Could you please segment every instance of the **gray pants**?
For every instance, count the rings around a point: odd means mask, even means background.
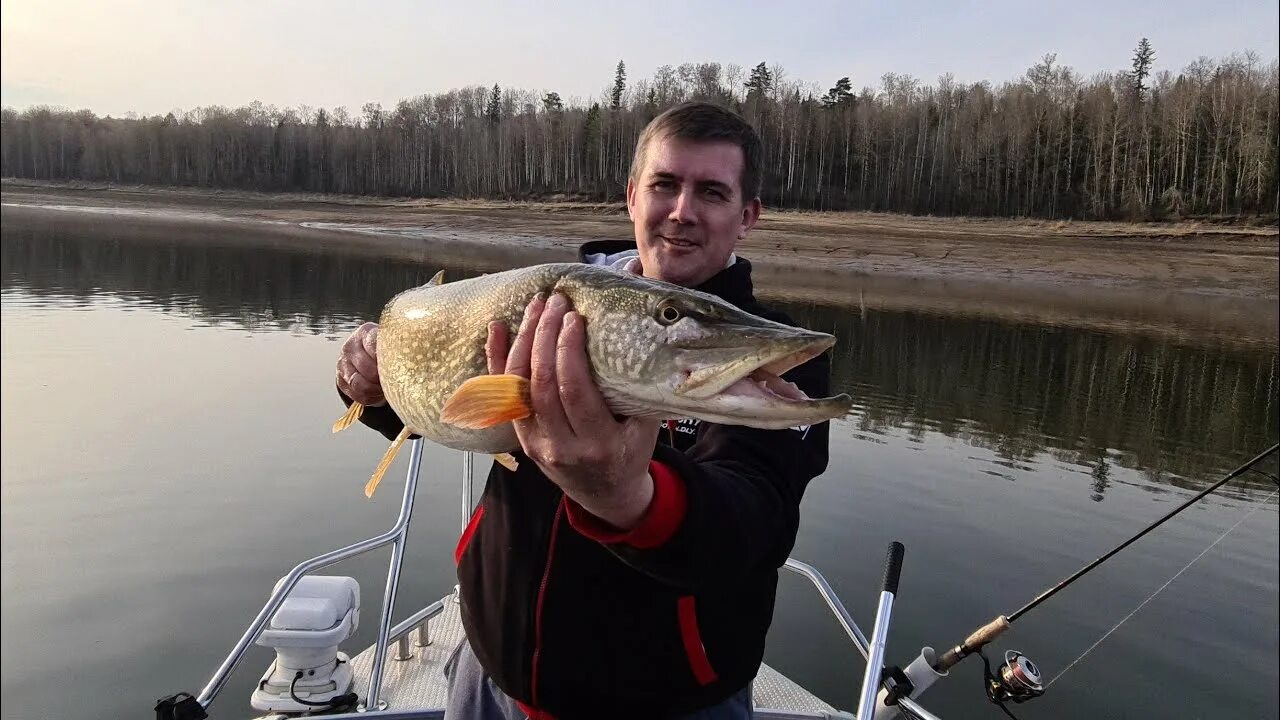
[[[526,720],[526,716],[513,699],[505,695],[484,670],[471,648],[468,641],[464,639],[446,663],[444,670],[448,683],[448,698],[445,713],[446,720]],[[753,710],[750,684],[748,686],[719,704],[685,716],[680,720],[752,720]]]

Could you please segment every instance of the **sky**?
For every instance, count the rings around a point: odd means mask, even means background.
[[[398,100],[478,84],[557,92],[567,101],[598,97],[611,85],[617,61],[624,60],[630,81],[653,76],[659,65],[698,62],[782,65],[789,78],[828,86],[848,75],[855,89],[877,85],[884,72],[908,73],[929,84],[948,71],[960,82],[1013,80],[1048,52],[1083,75],[1127,68],[1139,38],[1148,36],[1156,52],[1155,70],[1176,71],[1200,56],[1219,57],[1254,49],[1265,64],[1280,55],[1280,4],[1276,0],[1040,3],[992,1],[776,2],[649,1],[626,4],[581,0],[525,2],[432,2],[217,0],[1,0],[0,5],[0,103],[20,109],[37,104],[90,109],[100,115],[157,114],[209,105],[240,106],[256,101],[281,107],[348,107],[355,115],[366,101],[393,107]]]

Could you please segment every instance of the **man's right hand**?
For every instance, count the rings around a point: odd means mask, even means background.
[[[338,389],[354,401],[368,407],[384,405],[386,401],[381,387],[376,355],[378,327],[376,323],[369,322],[363,324],[349,336],[342,346],[336,370],[336,378]]]

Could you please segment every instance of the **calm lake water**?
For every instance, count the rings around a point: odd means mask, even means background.
[[[395,520],[407,452],[371,502],[360,491],[386,443],[371,431],[329,434],[342,407],[331,386],[339,341],[397,291],[426,281],[439,267],[424,249],[422,263],[284,246],[239,225],[217,230],[178,226],[144,232],[122,221],[64,212],[6,214],[3,225],[3,503],[3,718],[150,718],[156,697],[201,688],[285,572],[309,556],[379,533]],[[869,633],[887,543],[901,540],[907,553],[888,651],[891,662],[909,662],[922,645],[947,646],[999,613],[1009,612],[1278,439],[1276,350],[1172,344],[1148,338],[942,315],[863,311],[851,306],[786,303],[784,308],[808,327],[836,333],[833,386],[858,398],[857,416],[833,426],[830,469],[809,487],[795,557],[819,567]],[[1269,480],[1253,475],[1195,506],[1015,624],[995,647],[1024,650],[1053,677],[1250,510],[1252,515],[1052,686],[1044,698],[1015,710],[1023,718],[1138,717],[1277,717],[1278,510]],[[854,706],[863,663],[814,591],[799,578],[785,576],[766,661],[841,708]],[[452,551],[459,529],[459,454],[430,446],[417,501],[397,619],[452,590]],[[980,663],[969,659],[925,696],[925,705],[948,718],[1002,718],[982,695]],[[348,650],[372,643],[388,550],[331,568],[358,578],[364,591],[363,622]],[[215,717],[249,716],[248,694],[272,655],[256,648],[213,708]],[[452,279],[475,272],[453,267]]]

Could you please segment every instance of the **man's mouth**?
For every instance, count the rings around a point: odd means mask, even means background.
[[[661,239],[666,243],[679,248],[694,248],[699,247],[697,243],[685,238],[660,235]]]

